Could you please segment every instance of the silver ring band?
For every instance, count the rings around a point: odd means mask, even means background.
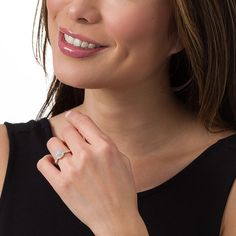
[[[58,161],[65,156],[66,153],[72,153],[70,152],[72,151],[68,150],[65,151],[60,149],[56,151],[53,156],[55,163],[56,164],[58,165]]]

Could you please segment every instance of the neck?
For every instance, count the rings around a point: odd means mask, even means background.
[[[189,121],[193,119],[181,106],[172,95],[172,92],[167,89],[158,91],[153,85],[151,88],[134,89],[134,88],[125,91],[98,89],[85,90],[85,99],[83,104],[78,109],[89,116],[101,129],[106,134],[111,138],[118,147],[121,152],[133,159],[150,155],[156,151],[158,147],[164,147],[166,143],[170,143],[171,139],[173,140],[185,130],[186,133],[186,124],[190,123]]]

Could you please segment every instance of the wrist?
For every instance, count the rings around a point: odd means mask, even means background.
[[[140,215],[139,216],[133,217],[131,217],[127,220],[122,219],[120,220],[116,220],[116,221],[105,225],[107,226],[103,227],[100,224],[100,227],[94,231],[95,236],[141,236],[147,236],[149,235],[145,224],[143,220]]]

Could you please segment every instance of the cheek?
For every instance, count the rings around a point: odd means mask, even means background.
[[[170,6],[165,4],[154,5],[143,3],[137,7],[116,9],[116,11],[112,10],[115,8],[108,10],[109,14],[106,15],[107,19],[105,20],[109,34],[113,35],[115,40],[116,38],[118,42],[128,42],[132,43],[137,42],[144,42],[145,39],[149,40],[153,38],[155,40],[161,39],[167,36],[167,32],[169,25],[170,19],[172,14],[170,10]]]
[[[61,0],[46,0],[46,4],[48,12],[49,15],[51,16],[55,16],[62,8],[65,4],[65,1]]]
[[[56,21],[57,17],[62,10],[65,6],[65,0],[46,0],[46,5],[48,13],[48,22],[49,36],[50,42],[52,47],[54,47],[56,42],[53,41],[55,41],[55,37],[57,36],[56,32],[57,28],[57,23]]]

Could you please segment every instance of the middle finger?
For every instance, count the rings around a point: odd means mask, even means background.
[[[62,135],[63,138],[68,147],[71,151],[73,154],[78,155],[82,149],[87,148],[89,144],[86,141],[81,135],[76,128],[75,128],[71,125],[69,125],[63,130]]]

